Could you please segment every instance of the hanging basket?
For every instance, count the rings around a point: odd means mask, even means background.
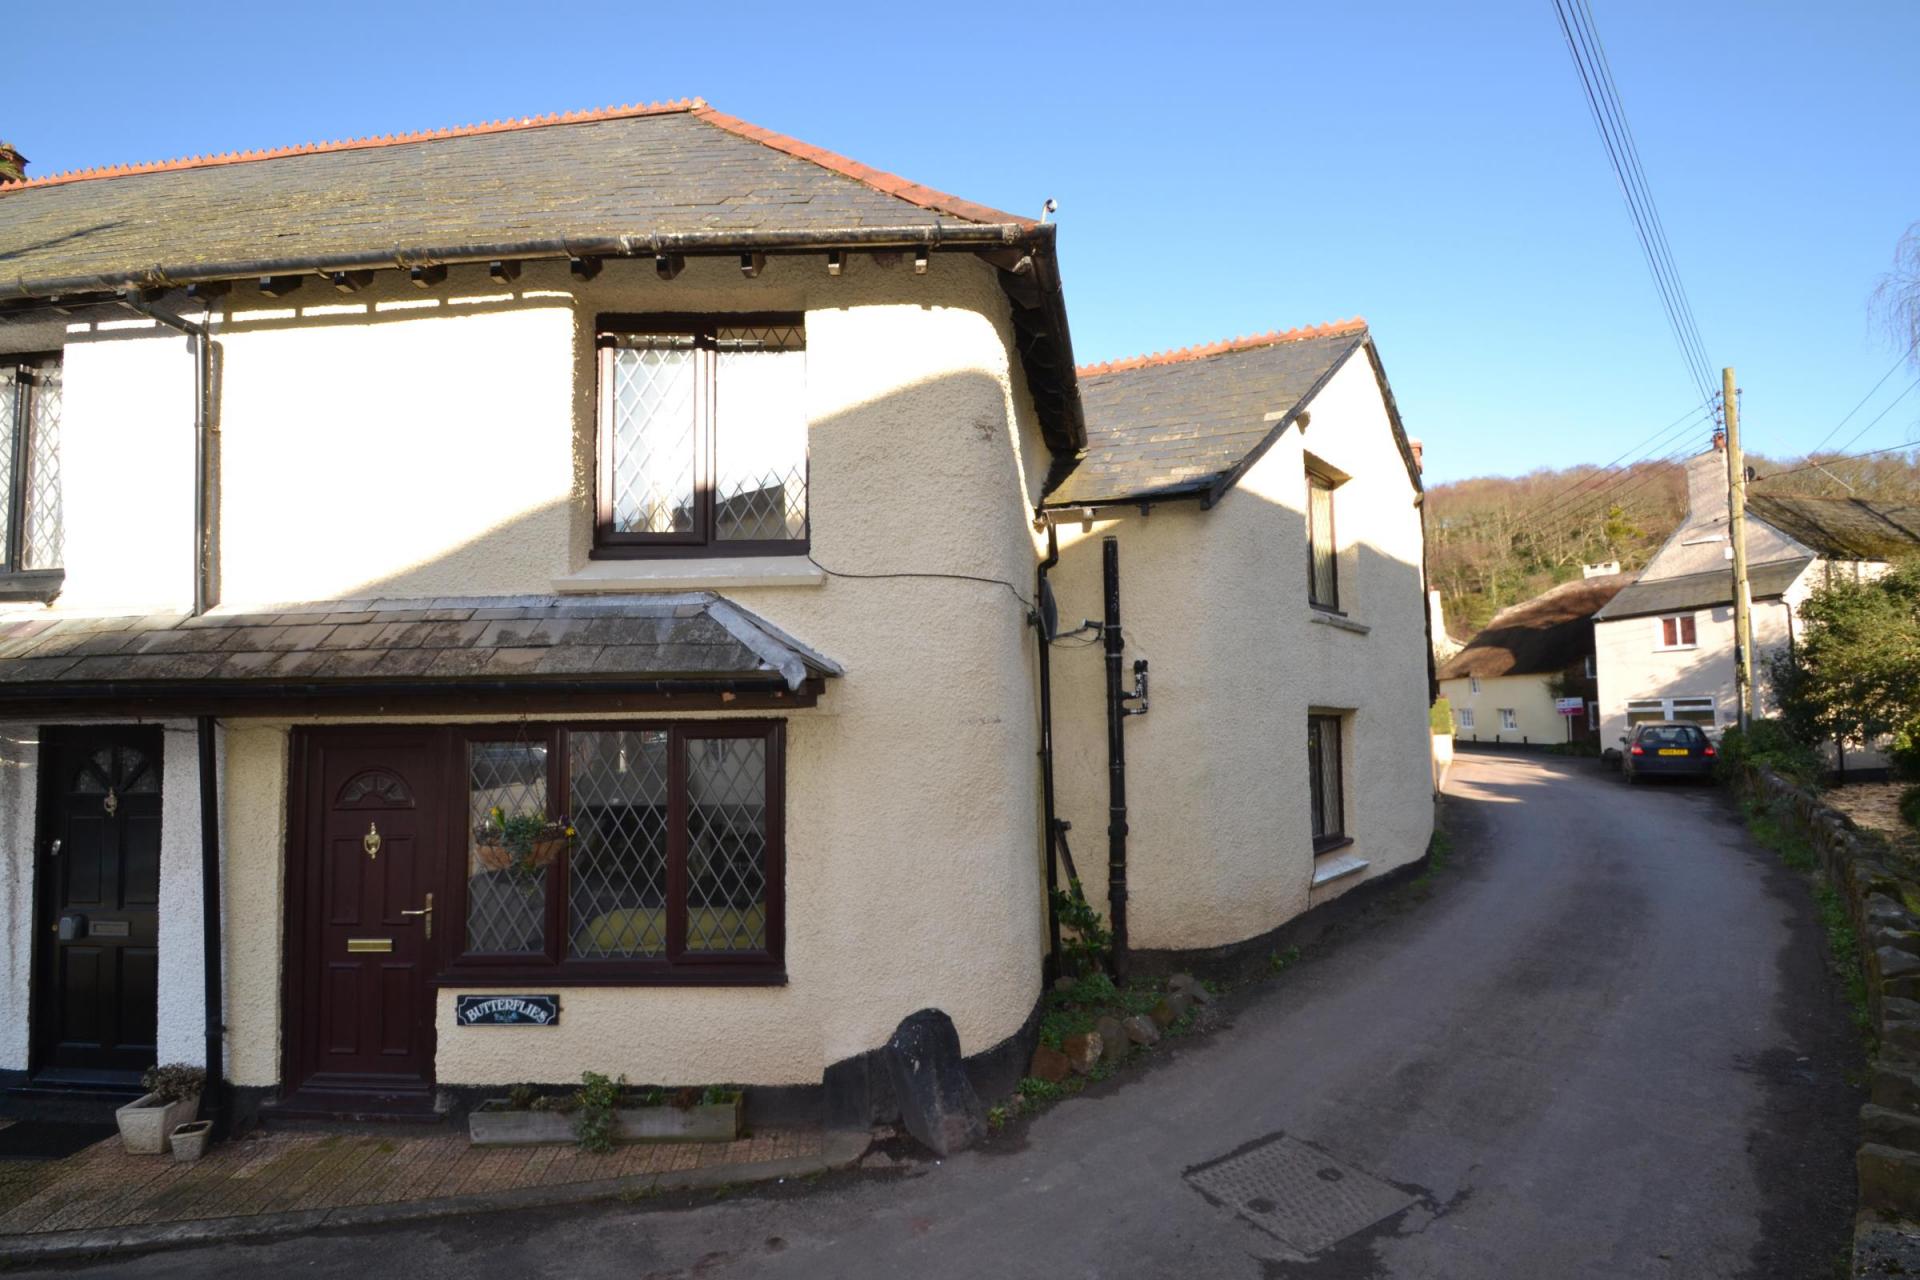
[[[546,824],[525,848],[505,843],[497,831],[484,832],[476,836],[474,847],[476,862],[488,871],[531,870],[546,867],[561,857],[570,843],[565,824],[555,822]]]

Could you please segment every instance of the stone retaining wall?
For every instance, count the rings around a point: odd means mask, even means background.
[[[1772,808],[1777,818],[1792,824],[1813,848],[1828,879],[1843,900],[1858,936],[1870,1014],[1880,1043],[1870,1077],[1870,1100],[1862,1109],[1857,1166],[1861,1208],[1920,1221],[1920,882],[1888,865],[1843,814],[1821,802],[1817,796],[1763,767],[1745,770],[1745,790]]]

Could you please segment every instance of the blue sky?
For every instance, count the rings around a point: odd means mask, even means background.
[[[1426,439],[1429,481],[1610,459],[1686,410],[1693,397],[1576,83],[1549,0],[1375,0],[1374,4],[986,5],[953,12],[906,5],[411,4],[108,3],[11,11],[0,126],[39,172],[693,95],[736,115],[972,199],[1031,215],[1054,196],[1077,356],[1084,362],[1361,314],[1370,319],[1411,433]],[[1920,219],[1920,5],[1894,0],[1813,6],[1769,0],[1591,0],[1711,360],[1738,367],[1748,447],[1781,456],[1809,448],[1868,390],[1897,353],[1870,318],[1867,298],[1904,228]],[[1920,438],[1920,394],[1883,419],[1854,450]],[[1883,401],[1912,381],[1911,368],[1887,382]]]

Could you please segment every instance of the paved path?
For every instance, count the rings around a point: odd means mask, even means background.
[[[92,1273],[176,1277],[238,1274],[695,1277],[1303,1277],[1308,1278],[1815,1277],[1836,1275],[1849,1237],[1857,1050],[1820,954],[1806,887],[1749,844],[1712,790],[1626,787],[1588,762],[1467,753],[1450,784],[1459,848],[1426,901],[1405,894],[1274,982],[1231,1004],[1232,1028],[1051,1111],[1011,1141],[905,1174],[840,1175],[797,1195],[777,1189],[709,1203],[556,1210],[153,1256],[100,1267]],[[1195,1191],[1184,1172],[1247,1147],[1253,1160],[1304,1152],[1310,1166],[1299,1196],[1339,1176],[1341,1193],[1412,1206],[1308,1258]],[[1297,1241],[1313,1226],[1283,1222]]]

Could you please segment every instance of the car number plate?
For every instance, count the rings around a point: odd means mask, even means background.
[[[1658,750],[1658,754],[1662,756],[1685,756],[1690,754],[1689,749],[1673,748],[1663,748]]]

